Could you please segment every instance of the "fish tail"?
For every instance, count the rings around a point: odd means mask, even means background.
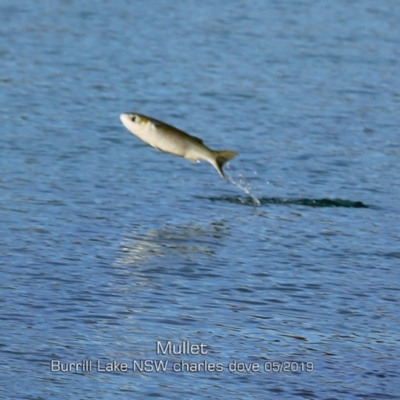
[[[231,151],[227,151],[223,150],[225,151],[215,151],[215,158],[213,163],[212,163],[222,178],[226,180],[223,170],[223,166],[226,162],[235,157],[238,153]]]

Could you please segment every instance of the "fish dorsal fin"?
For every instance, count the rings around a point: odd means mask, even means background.
[[[199,138],[191,135],[192,138],[200,144],[204,144],[202,139]]]

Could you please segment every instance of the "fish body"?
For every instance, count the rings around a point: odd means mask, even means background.
[[[163,122],[141,114],[133,113],[121,113],[120,118],[123,125],[133,134],[149,145],[161,151],[185,158],[193,162],[200,160],[208,161],[218,172],[221,177],[225,179],[222,167],[224,163],[236,156],[238,153],[231,151],[216,151],[209,148],[204,144],[202,140],[185,132]]]

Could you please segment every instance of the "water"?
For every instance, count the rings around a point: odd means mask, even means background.
[[[392,1],[316,2],[307,1],[149,2],[103,1],[88,5],[76,1],[4,2],[0,3],[0,114],[1,124],[0,191],[1,351],[0,397],[6,399],[81,398],[269,398],[290,399],[399,398],[399,198],[400,54],[399,7]],[[124,111],[136,111],[161,119],[204,139],[211,148],[239,151],[226,170],[237,186],[224,182],[207,162],[196,165],[149,148],[127,132],[117,117]],[[206,346],[207,354],[156,354],[156,341],[178,345],[183,341]],[[140,360],[168,360],[166,372],[133,371],[132,362]],[[51,371],[51,361],[68,363],[69,372]],[[107,361],[128,364],[127,373],[112,365],[105,371]],[[92,360],[92,371],[71,365]]]

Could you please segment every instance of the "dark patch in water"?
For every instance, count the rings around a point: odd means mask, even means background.
[[[312,207],[333,207],[356,208],[372,208],[371,206],[367,205],[360,201],[353,201],[341,199],[331,199],[327,198],[317,199],[310,199],[304,198],[294,199],[290,199],[271,197],[273,198],[260,198],[258,199],[261,205],[273,204],[280,205],[296,205]],[[212,201],[221,201],[250,206],[254,206],[254,202],[252,198],[248,197],[222,196],[220,197],[208,197],[206,198]]]

